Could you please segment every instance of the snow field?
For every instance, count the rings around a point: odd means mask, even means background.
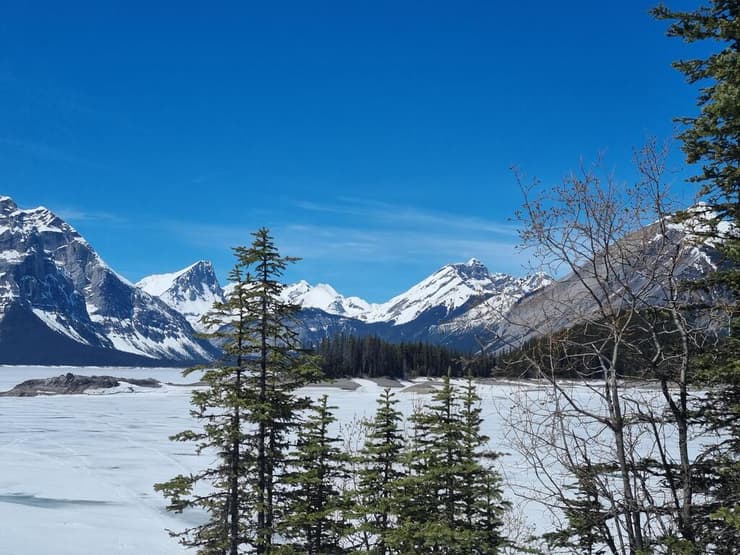
[[[190,387],[166,385],[159,389],[135,388],[133,393],[125,383],[116,390],[83,395],[25,398],[0,398],[0,522],[0,553],[79,555],[99,553],[126,554],[170,554],[186,552],[164,529],[180,530],[203,517],[195,513],[179,515],[166,512],[164,498],[153,491],[153,484],[210,465],[209,455],[194,456],[191,444],[170,442],[168,436],[196,425],[189,415]],[[512,502],[514,515],[526,519],[526,526],[541,532],[549,529],[550,515],[542,504],[515,497],[513,490],[539,488],[523,459],[507,443],[507,419],[522,401],[522,393],[542,403],[544,388],[512,383],[508,384],[478,384],[478,392],[482,399],[484,433],[491,437],[491,448],[504,454],[499,460],[507,498]],[[184,378],[177,369],[26,367],[0,367],[0,390],[6,390],[26,379],[49,377],[71,371],[78,374],[146,378],[181,384],[198,381],[197,373]],[[330,387],[306,387],[305,392],[315,400],[326,393],[334,410],[340,432],[348,430],[353,419],[373,417],[377,398],[383,388],[368,380],[357,380],[361,387],[352,392]],[[400,411],[409,416],[415,404],[429,399],[428,395],[398,393]],[[579,386],[573,390],[588,403],[589,390]]]

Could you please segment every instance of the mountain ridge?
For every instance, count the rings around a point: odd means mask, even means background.
[[[207,331],[205,326],[201,325],[200,318],[213,307],[214,302],[223,301],[224,292],[219,283],[210,261],[201,260],[177,272],[147,276],[135,284],[136,287],[148,293],[154,297],[158,297],[169,306],[184,316],[195,330],[199,332]]]
[[[217,347],[197,337],[196,332],[204,331],[199,319],[218,301],[222,301],[230,286],[222,288],[210,262],[201,260],[175,272],[146,276],[135,285],[115,272],[73,227],[45,207],[21,210],[10,197],[0,195],[0,363],[149,365],[206,362],[220,356]],[[339,333],[362,336],[375,335],[387,341],[423,341],[471,351],[484,347],[496,351],[521,344],[544,330],[556,331],[575,322],[553,311],[558,304],[588,314],[591,307],[571,276],[556,280],[543,273],[520,277],[493,272],[473,257],[466,262],[448,264],[384,303],[370,303],[360,297],[343,295],[326,283],[312,285],[304,280],[283,287],[282,299],[301,307],[294,325],[305,345],[316,345],[323,339]],[[685,223],[669,222],[663,237],[648,225],[634,235],[642,241],[640,259],[659,261],[654,241],[686,242],[679,269],[685,276],[701,275],[718,269],[711,246],[695,244]],[[657,289],[654,302],[660,302]]]
[[[523,296],[550,283],[553,279],[543,274],[517,278],[503,273],[491,273],[479,259],[472,258],[466,262],[446,264],[429,276],[384,303],[370,303],[358,297],[341,295],[331,285],[321,283],[313,285],[304,280],[285,286],[280,294],[282,299],[301,308],[297,328],[305,342],[313,344],[336,333],[363,335],[373,334],[390,341],[428,341],[472,348],[476,341],[459,337],[467,324],[464,319],[459,320],[462,329],[458,330],[454,322],[476,306],[510,307]],[[150,276],[139,281],[138,285],[155,293],[157,288],[171,291],[176,278],[191,280],[189,275],[197,263],[175,272]],[[164,291],[159,297],[177,310],[178,305]],[[220,291],[228,293],[229,284]],[[493,312],[489,310],[486,315],[493,318]],[[163,279],[169,280],[165,285]]]
[[[20,209],[9,196],[1,196],[0,205],[0,363],[41,362],[47,363],[112,362],[119,364],[126,361],[138,364],[147,360],[169,363],[211,360],[215,354],[213,347],[194,338],[192,328],[182,315],[157,298],[148,295],[110,268],[86,240],[70,225],[47,208]],[[56,357],[41,352],[39,345],[54,344],[58,350]],[[25,338],[18,330],[33,330],[33,334]]]

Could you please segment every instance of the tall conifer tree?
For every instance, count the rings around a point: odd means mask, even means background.
[[[310,415],[299,431],[295,450],[291,457],[292,468],[285,478],[287,483],[285,512],[280,531],[289,540],[280,553],[299,553],[311,555],[338,554],[346,552],[341,542],[349,529],[345,516],[347,504],[336,484],[346,477],[346,465],[348,457],[338,446],[340,440],[330,434],[329,427],[335,420],[328,405],[326,394],[310,410]]]
[[[386,388],[377,401],[378,407],[374,418],[369,424],[365,443],[359,455],[359,463],[360,469],[354,510],[360,522],[360,526],[365,538],[364,551],[377,555],[385,555],[389,552],[387,544],[389,535],[396,525],[398,510],[396,503],[396,490],[399,478],[403,475],[401,467],[404,444],[403,430],[401,429],[402,415],[396,407],[398,402],[391,390]]]
[[[190,368],[185,374],[201,369],[206,388],[193,391],[191,414],[202,423],[202,430],[180,432],[171,438],[176,441],[195,441],[197,452],[214,452],[218,454],[217,464],[192,475],[181,475],[154,487],[169,499],[168,509],[180,512],[187,508],[204,509],[210,517],[206,523],[175,534],[184,545],[198,548],[200,554],[236,555],[244,552],[266,554],[271,552],[276,523],[275,491],[286,459],[287,436],[296,426],[298,413],[309,405],[308,399],[297,395],[295,390],[317,376],[316,364],[297,348],[297,333],[288,326],[289,317],[297,308],[280,300],[281,285],[278,281],[286,267],[298,259],[280,256],[267,229],[263,228],[253,234],[254,240],[251,246],[234,248],[237,262],[229,277],[233,287],[224,303],[216,303],[203,322],[213,331],[209,336],[223,344],[224,358],[212,368]],[[211,493],[200,493],[200,486]]]
[[[413,435],[407,453],[407,475],[398,481],[396,504],[400,509],[398,527],[389,534],[389,544],[398,553],[443,553],[449,555],[497,554],[505,543],[500,531],[502,515],[506,507],[501,490],[499,477],[495,470],[482,464],[487,454],[480,450],[487,442],[488,438],[481,434],[478,399],[471,379],[461,396],[455,392],[448,375],[429,405],[412,415]]]
[[[703,382],[711,389],[699,413],[699,423],[727,438],[706,451],[701,457],[701,471],[697,477],[697,489],[709,499],[700,512],[700,545],[717,553],[731,553],[740,543],[740,314],[737,301],[740,295],[740,2],[736,0],[713,0],[693,11],[674,11],[662,5],[652,11],[656,18],[672,21],[667,34],[690,43],[700,42],[716,44],[718,50],[704,58],[677,61],[673,65],[686,76],[689,83],[702,85],[698,97],[699,115],[677,119],[685,126],[680,135],[688,164],[700,164],[700,172],[690,180],[700,185],[699,195],[708,203],[706,215],[709,225],[696,231],[709,239],[718,239],[726,258],[724,266],[702,284],[707,287],[719,286],[727,289],[734,297],[728,307],[728,332],[717,347],[701,357],[700,364],[704,367]]]
[[[503,500],[500,477],[492,468],[493,462],[500,456],[486,447],[490,438],[481,432],[482,412],[480,403],[481,399],[477,392],[475,383],[470,372],[467,381],[460,394],[462,434],[462,450],[459,473],[460,479],[461,500],[459,512],[463,515],[462,525],[468,535],[467,539],[472,553],[495,553],[506,542],[501,532],[502,521],[501,517],[509,504]]]

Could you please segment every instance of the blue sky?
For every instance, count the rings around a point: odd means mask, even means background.
[[[667,140],[675,133],[673,117],[695,113],[695,92],[669,63],[697,52],[664,35],[665,23],[653,21],[646,12],[655,2],[448,1],[140,2],[5,2],[0,18],[0,193],[12,196],[23,207],[48,206],[72,223],[116,270],[135,281],[148,274],[173,271],[200,259],[211,259],[222,278],[233,264],[229,247],[250,242],[250,232],[264,225],[272,229],[282,253],[305,258],[285,278],[331,283],[342,293],[380,302],[405,289],[446,263],[478,257],[492,270],[521,274],[527,257],[517,249],[516,227],[510,220],[522,200],[510,166],[549,183],[603,153],[603,169],[626,181],[633,179],[632,152],[650,137]],[[676,143],[671,160],[678,194],[690,204],[693,189],[682,184],[682,156]],[[675,0],[670,7],[691,8],[695,2]]]

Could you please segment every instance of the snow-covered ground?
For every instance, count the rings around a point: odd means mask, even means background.
[[[133,393],[126,389],[109,394],[0,399],[0,553],[74,555],[106,553],[169,554],[186,552],[165,530],[180,529],[200,518],[198,514],[175,515],[165,511],[165,500],[153,491],[152,484],[209,465],[208,456],[195,457],[190,445],[170,442],[168,436],[193,426],[189,413],[190,387],[170,385],[159,389],[136,388]],[[521,484],[535,483],[523,462],[505,443],[505,419],[526,386],[499,384],[478,386],[483,402],[484,429],[496,450],[510,453],[499,459],[507,480]],[[7,390],[23,380],[55,376],[70,371],[77,374],[143,378],[152,377],[164,382],[187,383],[198,379],[194,374],[184,379],[176,369],[69,368],[52,367],[0,367],[0,390]],[[313,387],[306,390],[313,398],[327,393],[340,423],[349,423],[356,417],[373,416],[377,396],[383,389],[371,381],[358,380],[362,387],[352,392],[328,387]],[[544,532],[550,519],[544,507],[531,502],[526,504],[509,494],[510,501]],[[407,393],[398,395],[405,415],[428,396]]]

